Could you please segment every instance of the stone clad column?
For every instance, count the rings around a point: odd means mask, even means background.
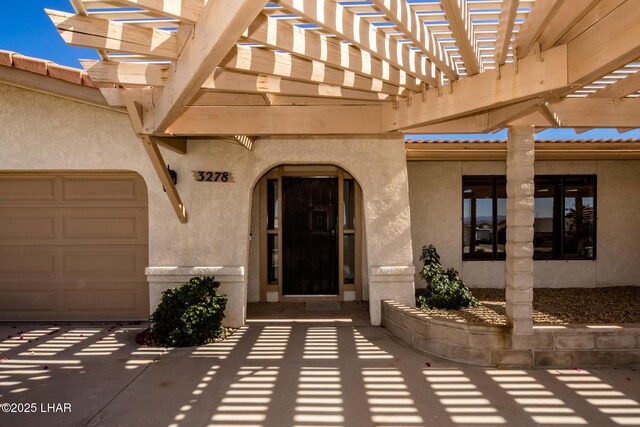
[[[507,325],[511,327],[512,341],[511,350],[530,350],[533,331],[532,304],[533,294],[533,240],[534,204],[534,126],[509,127],[508,133],[506,170],[507,174],[507,201],[506,264],[506,305]]]

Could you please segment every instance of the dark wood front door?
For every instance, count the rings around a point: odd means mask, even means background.
[[[307,295],[338,295],[338,227],[337,223],[338,205],[338,179],[333,177],[321,178],[302,178],[282,177],[283,205],[283,292],[284,296]]]

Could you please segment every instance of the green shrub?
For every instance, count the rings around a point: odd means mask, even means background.
[[[212,341],[225,334],[222,325],[227,299],[225,295],[219,295],[217,291],[220,283],[208,276],[198,276],[191,279],[180,287],[169,289],[162,293],[161,302],[151,317],[152,331],[156,334],[161,345],[179,347],[201,345]]]
[[[416,290],[416,305],[420,308],[430,308],[457,309],[467,307],[472,307],[477,305],[477,301],[470,291],[468,287],[460,277],[457,271],[452,267],[444,271],[440,262],[440,258],[434,246],[430,245],[422,247],[422,253],[420,260],[424,261],[424,265],[419,275],[427,284],[426,288]]]

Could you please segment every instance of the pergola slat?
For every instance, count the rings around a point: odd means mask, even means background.
[[[243,35],[245,39],[279,50],[284,51],[312,60],[317,61],[318,65],[314,70],[315,75],[321,75],[325,72],[320,63],[326,64],[334,68],[346,70],[397,86],[404,86],[415,91],[419,90],[420,86],[403,72],[384,63],[379,58],[363,55],[359,49],[344,43],[340,43],[335,37],[325,36],[293,26],[283,21],[260,15],[254,21]]]
[[[426,55],[431,62],[451,80],[457,80],[459,76],[450,63],[449,57],[445,54],[441,46],[432,33],[417,16],[408,3],[404,0],[373,0],[374,5],[396,24],[406,37],[410,39],[416,47],[420,48],[421,52]]]
[[[519,0],[503,0],[499,21],[498,32],[496,38],[496,49],[495,53],[496,63],[496,67],[505,63],[511,41],[515,20],[518,10],[519,4]]]
[[[622,79],[590,95],[589,97],[596,98],[623,98],[640,90],[640,70]]]
[[[441,0],[441,5],[444,11],[451,30],[455,39],[460,53],[465,66],[467,75],[474,75],[480,72],[480,66],[477,53],[474,46],[473,29],[466,8],[466,2],[461,2],[464,7],[461,10],[459,0]]]
[[[233,47],[229,54],[221,63],[222,67],[255,73],[268,74],[294,79],[361,90],[385,93],[392,95],[400,95],[404,91],[403,87],[390,84],[381,80],[373,78],[336,68],[327,66],[323,63],[302,58],[283,52],[278,52],[271,50],[237,45]]]
[[[314,84],[320,84],[392,95],[401,95],[404,89],[384,82],[328,67],[284,53],[280,53],[265,49],[242,46],[234,46],[219,65],[224,68],[257,74],[264,74],[298,80]],[[83,60],[81,62],[94,81],[128,85],[163,86],[168,78],[171,64],[160,64],[154,63]],[[323,73],[313,73],[318,67],[322,67]]]
[[[374,56],[418,79],[435,86],[436,84],[435,76],[431,75],[430,65],[427,60],[416,52],[411,50],[406,44],[400,43],[393,38],[387,37],[385,33],[338,3],[332,1],[317,2],[313,0],[278,0],[279,4],[289,11],[297,14],[345,40]]]

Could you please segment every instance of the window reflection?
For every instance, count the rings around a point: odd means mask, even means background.
[[[278,206],[278,179],[271,179],[267,181],[267,208],[268,214],[267,225],[267,229],[272,230],[277,230],[278,228],[279,217]]]
[[[344,258],[343,271],[343,279],[345,284],[351,284],[355,283],[355,238],[354,234],[345,234],[343,238],[343,246],[344,250],[343,254]]]
[[[566,178],[564,186],[564,253],[567,258],[593,258],[594,252],[595,219],[594,198],[594,188],[591,176],[586,178]]]
[[[479,255],[488,254],[491,258],[493,250],[493,224],[494,220],[493,209],[493,200],[492,181],[491,177],[470,177],[464,180],[463,189],[463,254],[470,254]]]
[[[595,259],[596,222],[595,195],[596,175],[579,175],[567,176],[543,175],[535,177],[534,235],[533,239],[534,259]],[[463,260],[482,259],[492,260],[505,258],[506,230],[506,180],[504,176],[463,176]]]
[[[355,227],[355,183],[353,179],[345,179],[343,189],[344,215],[344,220],[343,224],[345,229],[353,230]]]
[[[267,255],[267,264],[268,284],[278,284],[278,264],[279,260],[278,253],[278,234],[269,234],[267,237],[267,244],[268,248]]]
[[[554,255],[554,221],[554,207],[556,196],[556,185],[552,179],[540,178],[535,181],[534,236],[534,257],[541,259],[551,259]]]

